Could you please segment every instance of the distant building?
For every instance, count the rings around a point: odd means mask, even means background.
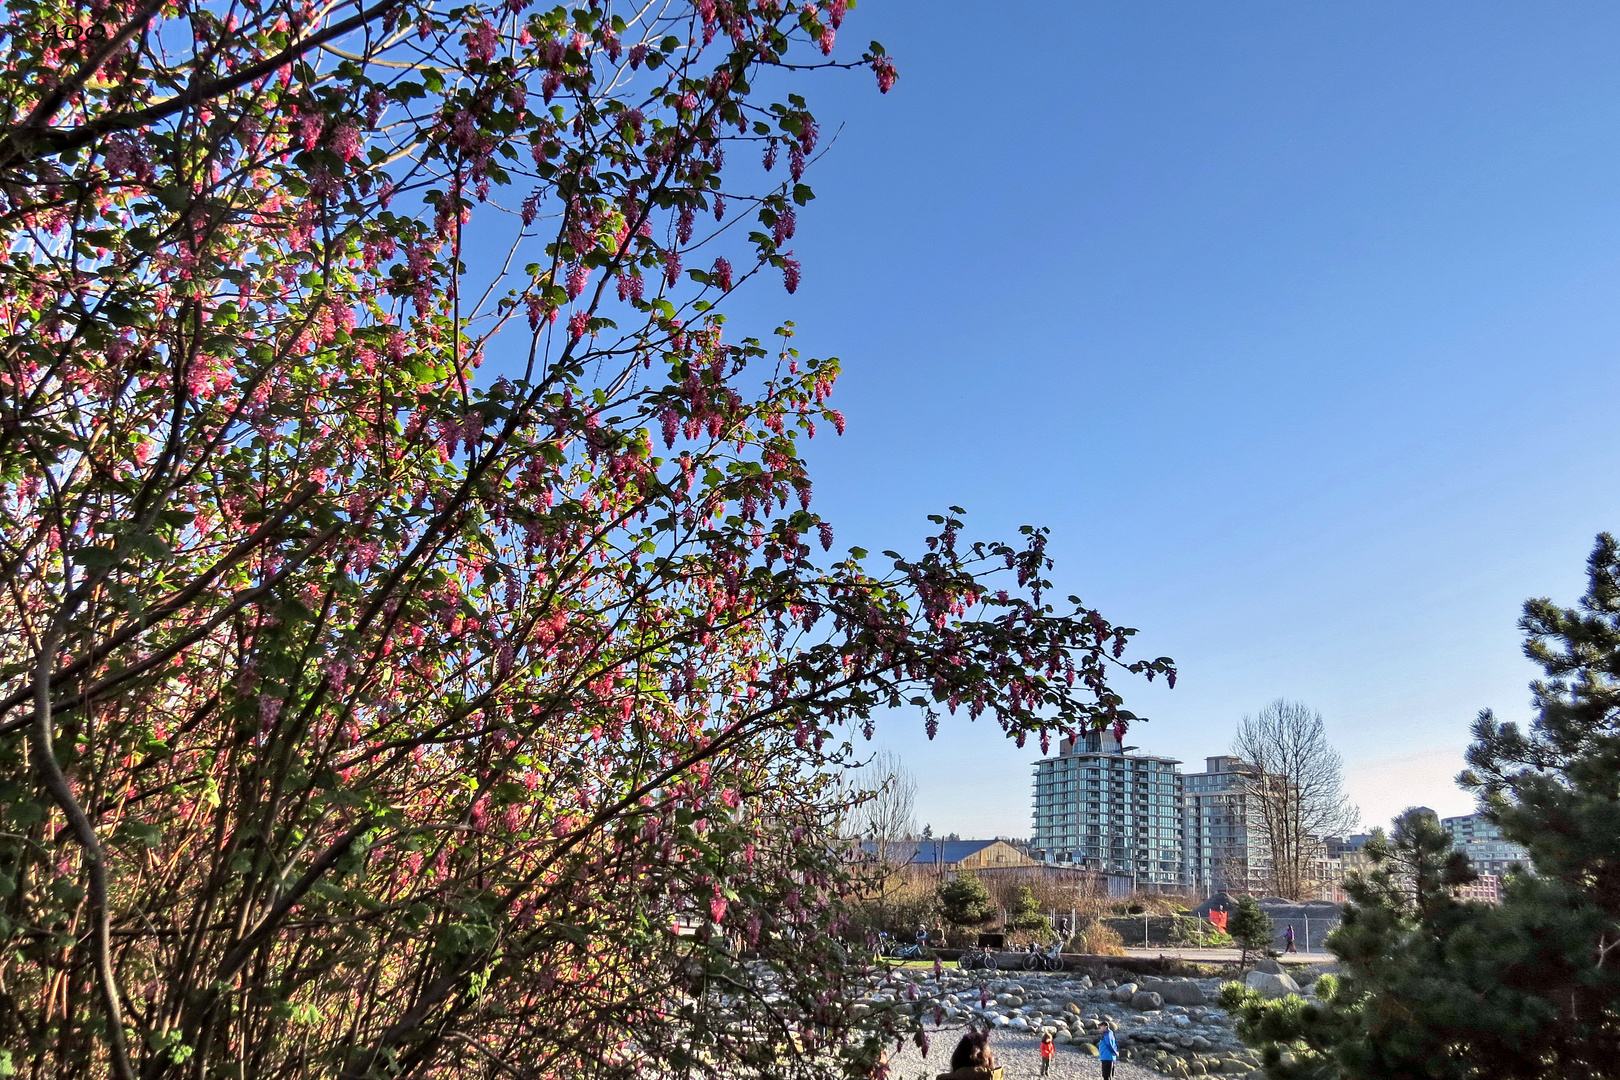
[[[1366,845],[1371,838],[1371,834],[1352,834],[1344,837],[1330,836],[1323,840],[1330,880],[1340,881],[1350,872],[1369,868],[1370,862],[1365,852]]]
[[[1131,875],[1143,891],[1167,891],[1184,887],[1185,865],[1182,833],[1182,780],[1176,759],[1128,753],[1111,731],[1090,733],[1079,740],[1060,740],[1057,754],[1035,763],[1032,853],[1045,859],[1111,875]]]
[[[1492,874],[1482,874],[1478,879],[1470,884],[1456,887],[1453,891],[1457,899],[1467,901],[1471,900],[1492,904],[1501,903],[1500,877]]]
[[[1219,892],[1264,894],[1270,874],[1269,850],[1261,828],[1257,797],[1247,790],[1256,770],[1253,765],[1235,756],[1206,757],[1206,771],[1183,776],[1184,802],[1184,834],[1187,885],[1207,896]]]
[[[1474,870],[1481,875],[1499,878],[1514,864],[1530,865],[1528,850],[1503,839],[1499,827],[1480,814],[1442,819],[1441,825],[1452,836],[1455,848],[1467,855]]]
[[[1343,886],[1346,876],[1353,872],[1362,872],[1370,868],[1370,861],[1365,852],[1365,847],[1372,834],[1352,834],[1344,837],[1330,836],[1323,839],[1324,885],[1319,898],[1342,903],[1347,899]]]
[[[1037,864],[1005,840],[941,840],[926,839],[887,844],[886,861],[895,868],[928,868],[950,878],[960,871],[994,868],[1031,867]],[[873,841],[863,841],[859,846],[860,853],[868,859],[876,861],[880,847]]]

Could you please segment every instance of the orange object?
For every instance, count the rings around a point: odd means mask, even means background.
[[[1211,924],[1223,932],[1227,929],[1227,912],[1217,910],[1213,910],[1208,913],[1208,919]]]

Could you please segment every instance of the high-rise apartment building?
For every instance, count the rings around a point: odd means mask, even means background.
[[[1110,730],[1059,742],[1058,753],[1036,763],[1032,846],[1048,859],[1111,873],[1134,875],[1139,890],[1168,890],[1182,887],[1184,880],[1182,780],[1176,759],[1127,753]]]
[[[1207,757],[1205,772],[1183,776],[1184,840],[1187,863],[1185,873],[1188,886],[1208,895],[1220,891],[1263,894],[1269,875],[1269,852],[1260,828],[1260,814],[1248,786],[1256,767],[1235,756]]]
[[[1528,867],[1530,863],[1528,851],[1521,846],[1505,840],[1498,827],[1483,815],[1476,814],[1442,819],[1440,824],[1452,836],[1455,848],[1467,855],[1473,868],[1480,874],[1501,877],[1512,864],[1518,863]]]

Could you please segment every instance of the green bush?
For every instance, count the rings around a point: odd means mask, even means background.
[[[1227,932],[1242,950],[1242,962],[1246,964],[1252,955],[1265,955],[1270,954],[1275,932],[1272,921],[1252,896],[1243,896],[1238,899],[1235,910],[1229,916]]]
[[[1006,921],[1006,929],[1012,931],[1032,931],[1042,933],[1049,938],[1053,932],[1052,924],[1049,917],[1039,911],[1033,892],[1027,885],[1019,890],[1018,897]]]
[[[953,880],[942,885],[938,891],[938,907],[946,921],[958,926],[978,926],[988,921],[995,915],[995,905],[989,890],[973,873],[964,871]]]

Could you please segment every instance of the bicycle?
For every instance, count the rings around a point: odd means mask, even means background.
[[[958,959],[958,969],[969,970],[982,969],[994,972],[998,967],[998,963],[993,953],[981,946],[975,945],[965,950]]]
[[[1041,950],[1032,943],[1024,960],[1025,969],[1031,971],[1046,971],[1053,972],[1063,970],[1066,965],[1061,956],[1062,943],[1059,941],[1054,943],[1049,950]]]
[[[919,944],[904,944],[895,941],[889,945],[883,954],[890,959],[901,960],[925,959],[925,949]]]

